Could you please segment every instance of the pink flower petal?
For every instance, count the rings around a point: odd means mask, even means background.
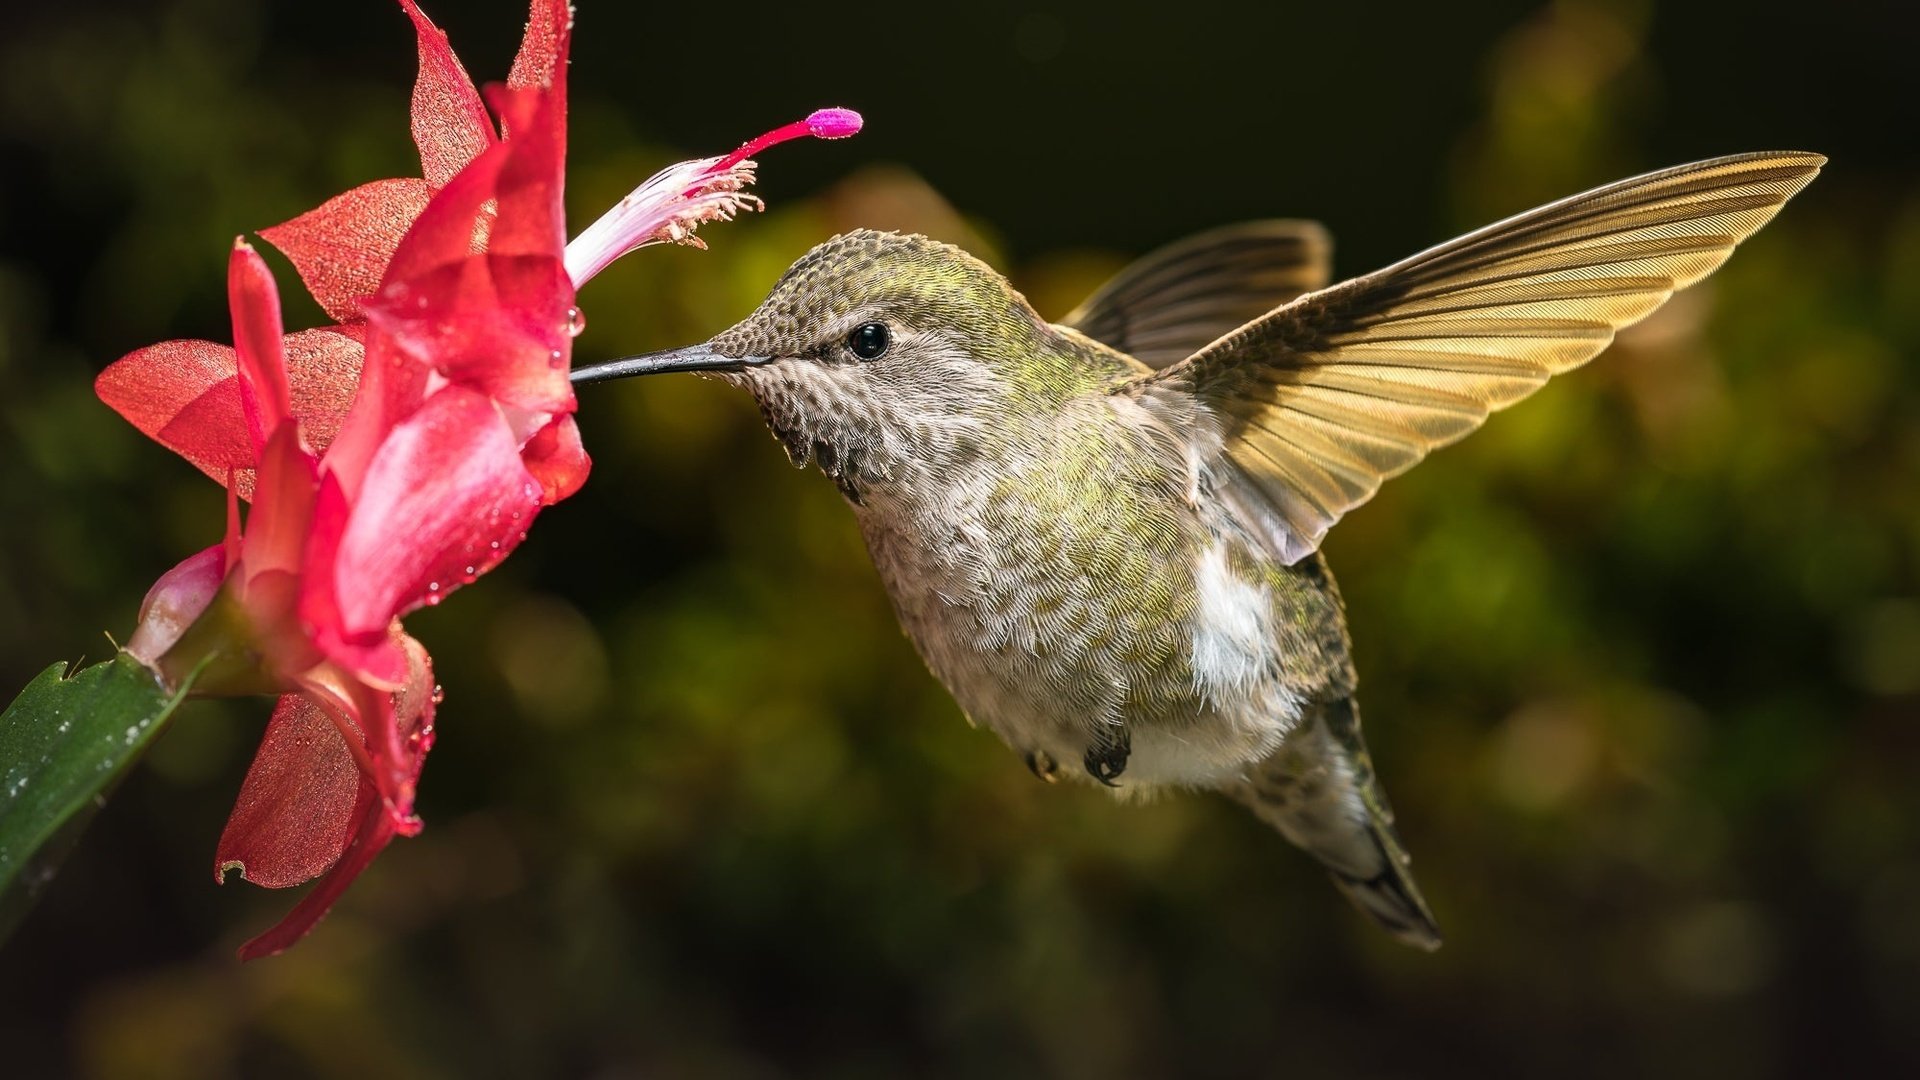
[[[309,561],[309,576],[325,575],[316,588],[331,589],[341,631],[350,639],[383,635],[394,616],[438,600],[490,568],[517,545],[540,505],[541,487],[520,462],[518,444],[494,404],[481,393],[451,385],[435,393],[414,414],[392,429],[372,458],[339,536],[331,567]],[[316,517],[317,534],[329,510],[324,507]]]
[[[297,217],[261,231],[261,235],[291,260],[309,291],[331,318],[343,322],[361,317],[360,301],[376,292],[391,256],[409,227],[427,205],[433,190],[425,179],[401,178],[373,181],[350,190]]]
[[[281,696],[241,788],[238,800],[217,845],[215,879],[223,881],[228,870],[239,870],[245,881],[271,888],[285,888],[310,880],[334,866],[349,843],[366,804],[379,801],[333,720],[311,698],[297,693]]]
[[[205,610],[217,594],[225,578],[227,563],[223,544],[216,544],[186,559],[158,579],[143,600],[136,629],[124,650],[150,668],[157,668],[158,661],[177,641],[181,635]]]
[[[298,601],[298,623],[305,629],[312,644],[350,676],[369,685],[392,688],[403,685],[407,675],[406,658],[393,644],[389,634],[350,630],[345,625],[335,573],[341,543],[351,515],[351,505],[337,476],[330,472],[322,474],[305,554],[306,558]]]
[[[495,140],[494,130],[472,81],[453,52],[444,32],[431,22],[413,0],[400,0],[401,6],[414,23],[418,41],[419,70],[412,97],[411,128],[421,159],[426,184],[439,189]]]

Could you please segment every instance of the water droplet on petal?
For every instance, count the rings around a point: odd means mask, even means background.
[[[565,328],[569,335],[577,337],[584,331],[586,324],[584,313],[576,306],[570,306],[567,310],[565,316]]]
[[[437,683],[433,688],[430,695],[430,699],[433,704],[438,705],[443,703],[446,697],[444,687]],[[430,736],[431,730],[429,727],[424,733]]]

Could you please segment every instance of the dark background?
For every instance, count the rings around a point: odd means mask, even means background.
[[[1139,16],[1110,4],[746,8],[585,2],[578,18],[569,199],[577,229],[647,173],[832,103],[862,109],[870,129],[851,143],[784,146],[761,157],[769,213],[705,231],[713,251],[651,248],[589,285],[579,362],[700,339],[745,314],[790,258],[855,224],[918,229],[967,244],[1057,315],[1131,255],[1195,229],[1256,216],[1317,216],[1336,233],[1342,273],[1362,272],[1496,217],[1638,171],[1730,151],[1811,148],[1833,157],[1827,173],[1720,271],[1596,361],[1385,490],[1327,544],[1347,591],[1375,754],[1449,944],[1432,957],[1401,949],[1360,921],[1307,861],[1236,809],[1200,796],[1120,807],[1094,789],[1040,786],[989,734],[971,731],[899,635],[840,498],[820,477],[791,472],[743,397],[691,378],[591,390],[580,416],[597,471],[496,574],[408,624],[433,650],[448,696],[421,797],[427,832],[390,850],[313,936],[287,956],[241,967],[232,950],[293,898],[209,879],[211,851],[268,708],[264,700],[192,704],[102,813],[40,906],[0,951],[0,1071],[10,1077],[1855,1075],[1920,1071],[1920,412],[1920,91],[1897,5],[1583,0],[1446,5],[1184,3]],[[219,490],[94,401],[89,379],[116,355],[165,337],[228,337],[222,277],[227,244],[368,178],[418,173],[405,127],[413,38],[390,3],[127,2],[14,12],[0,50],[0,689],[126,633],[148,582],[220,533]],[[478,80],[502,77],[525,14],[509,0],[429,4]],[[291,324],[321,321],[280,261]]]

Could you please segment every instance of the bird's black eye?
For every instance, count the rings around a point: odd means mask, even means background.
[[[848,347],[857,357],[867,360],[876,359],[885,353],[890,343],[890,335],[887,327],[881,323],[867,323],[852,331],[848,339]]]

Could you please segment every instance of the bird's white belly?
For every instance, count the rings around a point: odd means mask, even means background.
[[[1069,567],[983,567],[981,558],[956,558],[952,544],[935,553],[883,529],[866,529],[877,568],[894,599],[903,628],[971,721],[993,731],[1040,770],[1049,760],[1060,775],[1091,779],[1082,764],[1100,724],[1123,726],[1132,747],[1124,772],[1113,785],[1121,792],[1138,792],[1157,785],[1210,786],[1230,780],[1274,751],[1299,717],[1301,703],[1277,680],[1271,599],[1265,589],[1238,578],[1220,545],[1206,549],[1174,586],[1194,598],[1175,620],[1142,604],[1128,590],[1094,589],[1085,597],[1063,589],[1067,599],[1043,614],[1029,611],[1017,583],[1023,574],[1036,580],[1074,572]]]

